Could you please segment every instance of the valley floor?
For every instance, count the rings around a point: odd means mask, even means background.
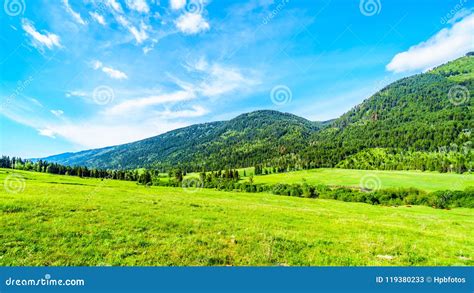
[[[163,265],[269,265],[383,265],[474,265],[474,209],[441,210],[423,206],[401,207],[389,207],[327,200],[286,197],[267,194],[224,192],[204,189],[193,192],[179,188],[152,187],[147,188],[132,182],[91,179],[0,169],[0,180],[6,184],[0,191],[0,266],[77,265],[93,266],[124,265],[158,266]]]

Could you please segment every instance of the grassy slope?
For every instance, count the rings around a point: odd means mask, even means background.
[[[254,177],[254,183],[261,183],[275,184],[280,183],[302,183],[304,178],[308,184],[319,184],[343,186],[359,187],[361,181],[364,176],[374,176],[380,179],[381,184],[381,188],[408,187],[413,187],[424,191],[447,190],[463,190],[469,186],[474,187],[474,175],[470,174],[443,174],[435,172],[405,171],[383,171],[361,170],[335,169],[315,169],[285,173],[267,175]]]
[[[131,182],[108,181],[26,172],[14,172],[26,177],[26,189],[16,195],[0,189],[0,220],[2,224],[0,242],[0,265],[382,265],[474,265],[474,209],[437,210],[427,207],[385,207],[326,200],[316,200],[286,197],[264,194],[233,193],[202,190],[195,193],[188,193],[179,188],[146,188]],[[0,179],[3,183],[7,175],[4,170],[0,170]]]

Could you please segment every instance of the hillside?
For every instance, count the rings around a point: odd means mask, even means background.
[[[336,120],[330,125],[312,136],[311,141],[313,147],[307,149],[304,158],[314,161],[319,165],[331,167],[347,157],[365,149],[376,148],[386,148],[396,152],[438,152],[442,149],[449,150],[465,148],[471,150],[472,143],[470,134],[474,126],[474,120],[471,97],[474,92],[474,57],[466,56],[428,72],[402,79],[391,84],[380,91]]]
[[[409,157],[409,168],[447,171],[454,162],[460,161],[456,168],[460,173],[472,167],[472,152],[444,160],[444,165],[429,167],[412,161],[420,160],[419,152],[427,153],[426,157],[440,157],[431,155],[443,149],[471,148],[471,131],[474,127],[474,121],[471,97],[474,93],[474,56],[467,56],[438,67],[426,73],[404,78],[389,85],[349,111],[336,120],[323,123],[313,122],[291,114],[274,111],[258,111],[241,115],[231,120],[194,125],[140,141],[123,145],[74,153],[68,153],[50,157],[44,160],[67,165],[82,165],[90,167],[111,168],[161,167],[165,169],[181,165],[193,170],[251,166],[257,164],[266,164],[291,168],[333,167],[341,163],[344,167],[363,168],[356,162],[360,151],[381,147],[389,154],[402,152]],[[378,168],[386,162],[364,164],[371,168]],[[355,156],[351,162],[342,162],[351,156]],[[394,166],[393,168],[406,168],[406,166]],[[412,159],[414,153],[419,154]]]

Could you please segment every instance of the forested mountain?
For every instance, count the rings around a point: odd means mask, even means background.
[[[90,167],[127,169],[141,167],[164,168],[184,167],[189,170],[217,169],[252,166],[258,164],[291,169],[321,167],[381,168],[390,169],[410,168],[449,171],[453,168],[461,172],[472,168],[472,141],[471,132],[474,127],[472,96],[474,92],[474,56],[467,56],[448,63],[425,73],[402,79],[389,85],[334,121],[322,122],[313,122],[291,114],[274,111],[258,111],[241,115],[231,120],[194,125],[140,141],[123,145],[74,153],[68,153],[46,158],[43,160],[68,165],[82,165]],[[397,155],[405,156],[398,164],[393,162]],[[438,160],[430,165],[422,158],[430,158],[430,162]]]
[[[470,152],[472,143],[471,133],[474,126],[474,119],[471,98],[474,92],[474,57],[466,56],[439,67],[426,73],[421,74],[402,79],[386,87],[345,114],[324,129],[314,134],[311,138],[312,147],[307,149],[303,156],[305,160],[313,161],[318,166],[334,166],[339,162],[367,148],[386,148],[406,153],[418,151],[447,153],[453,151]]]
[[[280,151],[295,152],[304,147],[311,134],[321,128],[325,123],[312,122],[303,118],[291,114],[274,111],[257,111],[241,115],[229,121],[224,121],[193,125],[140,141],[128,144],[74,153],[63,154],[46,158],[43,160],[68,165],[82,165],[99,168],[175,167],[182,165],[195,170],[237,166],[249,166],[279,155]]]

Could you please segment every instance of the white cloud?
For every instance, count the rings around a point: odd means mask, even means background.
[[[227,68],[217,64],[214,64],[209,71],[210,78],[206,81],[200,84],[200,90],[204,96],[212,97],[217,96],[234,91],[240,88],[247,87],[257,84],[258,83],[243,76],[241,72],[237,69],[233,68]]]
[[[186,0],[170,0],[170,4],[172,9],[174,10],[178,10],[183,8],[185,6],[186,2]]]
[[[33,98],[28,98],[29,101],[39,107],[43,107],[43,106],[37,99]]]
[[[106,25],[106,24],[105,20],[103,16],[95,12],[89,12],[90,16],[97,22],[102,25]]]
[[[117,12],[122,14],[123,10],[120,4],[115,0],[107,0],[107,5]]]
[[[427,70],[451,60],[462,56],[468,52],[474,50],[474,43],[473,39],[474,27],[474,14],[471,13],[452,25],[450,28],[446,28],[440,31],[435,35],[426,41],[412,47],[407,51],[397,54],[386,67],[387,70],[398,73],[408,71]]]
[[[156,39],[152,39],[150,44],[142,48],[144,54],[146,55],[151,51],[153,50],[155,46],[158,42],[158,40]]]
[[[63,3],[67,12],[73,17],[75,21],[82,25],[84,25],[86,24],[79,13],[73,10],[69,3],[69,0],[63,0]]]
[[[209,67],[209,65],[206,59],[207,58],[201,57],[196,62],[190,63],[189,62],[185,64],[185,68],[189,71],[204,71],[208,69]]]
[[[22,27],[25,32],[30,36],[33,46],[39,49],[44,49],[42,48],[46,47],[51,50],[54,47],[61,47],[60,40],[59,36],[55,34],[50,33],[46,31],[44,31],[41,33],[37,31],[32,22],[26,19],[22,19]]]
[[[50,112],[55,116],[59,118],[60,117],[65,113],[63,112],[65,111],[61,110],[57,109],[59,110],[51,110]]]
[[[55,125],[48,129],[46,133],[63,137],[68,140],[84,148],[97,148],[127,143],[144,139],[153,136],[178,128],[190,125],[183,122],[170,122],[160,119],[148,119],[137,123],[124,122],[116,121],[112,121],[105,123],[101,121],[74,123],[67,123],[63,125]]]
[[[135,10],[142,13],[148,13],[150,10],[145,0],[127,0],[126,3],[129,9]]]
[[[148,26],[143,22],[141,22],[140,27],[139,29],[131,24],[126,18],[122,16],[119,16],[116,18],[119,23],[127,29],[129,30],[129,31],[134,37],[137,43],[140,44],[142,43],[149,38],[148,34],[147,33]]]
[[[114,69],[110,67],[103,67],[102,70],[104,72],[110,76],[111,78],[118,79],[128,79],[128,77],[125,73],[118,70]]]
[[[99,69],[103,67],[103,63],[97,60],[93,62],[93,67],[95,70]]]
[[[81,91],[71,91],[66,93],[66,97],[79,97],[84,98],[88,96],[89,95],[85,92]]]
[[[27,107],[29,104],[22,100],[18,99],[13,101],[11,107],[6,107],[0,108],[0,114],[8,118],[38,131],[38,135],[54,138],[61,137],[73,143],[82,149],[103,147],[131,142],[157,135],[178,128],[184,127],[190,124],[184,121],[169,121],[162,117],[157,116],[156,112],[150,111],[142,112],[141,116],[104,116],[102,112],[98,115],[90,116],[81,120],[69,121],[65,119],[58,120],[50,115],[42,116],[45,112],[41,112],[36,108]]]
[[[185,91],[178,91],[178,92],[149,96],[146,97],[127,100],[119,104],[105,110],[104,114],[109,115],[127,115],[135,112],[140,111],[149,107],[169,103],[173,103],[185,101],[194,99],[195,95],[191,92]]]
[[[146,55],[147,54],[154,49],[152,48],[154,47],[148,46],[147,46],[142,49],[144,54]]]
[[[52,129],[44,128],[46,129],[36,129],[38,130],[38,134],[44,136],[52,138],[56,138],[55,133]]]
[[[172,76],[169,77],[179,86],[184,90],[191,91],[203,96],[212,98],[240,90],[242,91],[255,86],[260,83],[253,72],[247,72],[243,73],[241,69],[231,67],[216,63],[210,65],[205,58],[201,58],[193,63],[187,63],[183,66],[190,72],[198,72],[201,76],[197,81],[191,82],[186,82]]]
[[[110,77],[114,79],[128,79],[128,76],[123,72],[119,70],[112,68],[113,67],[104,66],[102,62],[98,61],[94,61],[92,65],[95,70],[96,70],[100,69]]]
[[[193,13],[185,13],[178,18],[175,23],[176,27],[182,32],[186,34],[197,34],[197,33],[206,31],[210,29],[210,26],[208,22],[203,18],[201,14]]]

